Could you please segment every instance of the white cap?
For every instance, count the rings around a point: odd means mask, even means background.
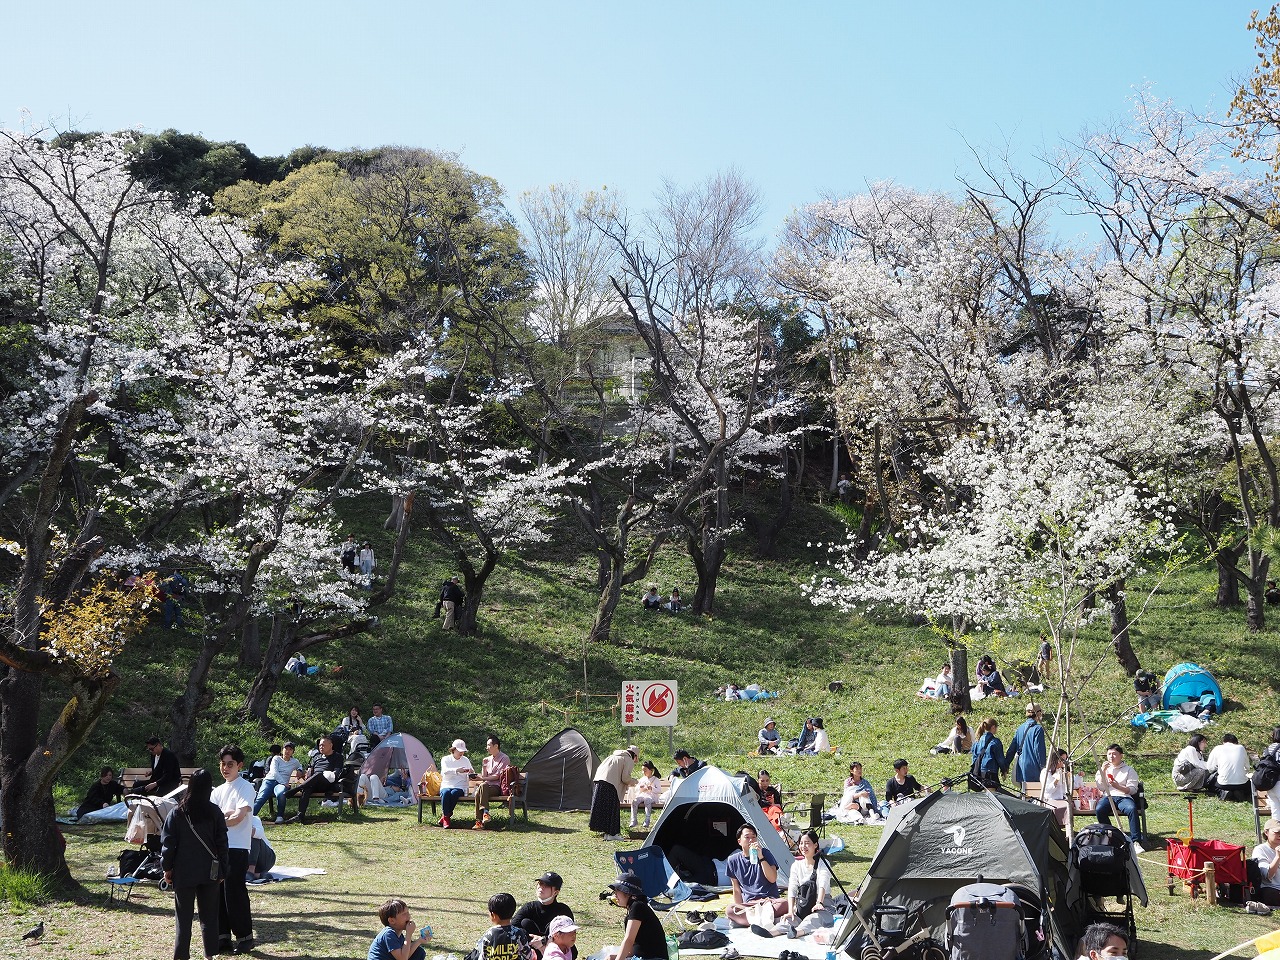
[[[468,752],[467,746],[463,740],[459,738],[452,742],[452,749],[459,752]]]

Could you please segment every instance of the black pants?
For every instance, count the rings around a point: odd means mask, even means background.
[[[224,935],[229,933],[237,939],[242,939],[252,935],[252,920],[249,896],[246,884],[246,873],[248,865],[248,850],[232,848],[228,851],[229,859],[228,875],[222,883],[222,904],[220,914],[220,928]]]
[[[207,957],[217,955],[220,926],[219,914],[222,908],[220,884],[215,881],[193,886],[175,887],[175,931],[174,960],[189,960],[194,910],[198,907],[202,931],[203,955]]]
[[[284,793],[286,799],[293,796],[299,796],[298,816],[305,816],[311,796],[315,793],[326,795],[339,793],[340,789],[336,781],[329,781],[322,772],[314,775]]]

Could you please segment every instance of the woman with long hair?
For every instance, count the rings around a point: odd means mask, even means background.
[[[1069,810],[1070,796],[1072,790],[1071,775],[1066,762],[1067,758],[1066,752],[1060,749],[1052,749],[1049,753],[1046,765],[1041,776],[1041,800],[1052,807],[1061,826],[1066,827]]]
[[[788,911],[769,932],[771,936],[785,935],[790,938],[804,937],[823,927],[831,925],[834,920],[834,912],[830,904],[832,877],[830,869],[820,857],[819,837],[815,829],[802,832],[796,845],[801,857],[791,868],[788,880]]]
[[[212,960],[219,952],[219,916],[221,901],[221,880],[226,877],[229,864],[226,823],[222,811],[211,802],[212,778],[208,771],[202,768],[192,774],[185,794],[177,806],[166,818],[161,833],[161,855],[165,881],[173,889],[175,897],[175,927],[174,960],[189,960],[193,914],[198,907],[205,960]]]
[[[969,751],[972,746],[972,734],[963,715],[957,715],[952,729],[944,739],[929,752],[933,754],[963,753]]]

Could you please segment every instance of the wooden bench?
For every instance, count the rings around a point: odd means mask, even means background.
[[[501,804],[507,807],[510,823],[514,825],[516,805],[520,806],[524,821],[528,823],[528,810],[526,801],[527,787],[527,775],[522,772],[517,776],[518,794],[495,795],[490,797],[491,803],[495,805]],[[419,824],[423,823],[424,806],[430,804],[432,818],[436,817],[440,801],[440,795],[429,796],[425,793],[423,784],[419,782],[414,790],[417,796],[418,820]],[[459,805],[468,801],[474,803],[478,781],[469,781],[467,793],[458,801]]]
[[[144,767],[126,767],[121,770],[119,780],[127,794],[135,781],[145,780],[152,775],[152,767],[146,766]],[[181,784],[184,785],[188,783],[192,774],[200,767],[180,767]]]
[[[1253,786],[1251,780],[1251,786],[1253,801],[1253,812],[1255,824],[1255,835],[1259,844],[1263,842],[1262,826],[1265,821],[1271,818],[1271,810],[1267,790],[1260,790]]]
[[[671,787],[671,779],[669,778],[662,778],[659,782],[659,794],[658,798],[654,803],[654,809],[661,809],[664,805],[664,799]],[[629,810],[634,796],[634,786],[629,786],[619,801],[619,808]]]

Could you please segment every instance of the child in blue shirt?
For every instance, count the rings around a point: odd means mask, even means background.
[[[425,960],[425,943],[431,939],[430,927],[423,928],[418,936],[416,932],[416,924],[411,920],[409,908],[402,899],[390,899],[378,911],[385,928],[373,939],[366,960]]]

